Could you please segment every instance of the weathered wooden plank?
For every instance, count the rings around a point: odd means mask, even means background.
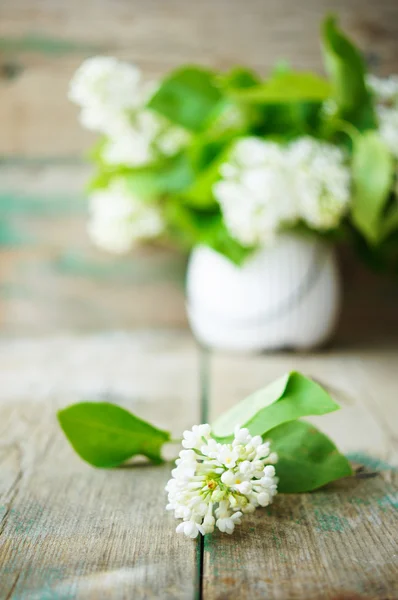
[[[120,329],[134,327],[186,327],[183,287],[185,257],[169,248],[144,247],[125,257],[111,255],[94,247],[86,231],[87,203],[83,196],[84,183],[88,175],[88,168],[78,164],[57,166],[1,167],[0,172],[0,320],[3,332],[27,334],[62,330]]]
[[[301,599],[396,598],[398,594],[398,529],[397,518],[398,472],[391,464],[398,464],[398,447],[392,413],[387,427],[388,409],[397,397],[393,389],[396,380],[394,362],[388,358],[394,353],[373,352],[372,355],[344,352],[319,355],[273,355],[247,358],[218,355],[211,361],[209,405],[214,416],[250,392],[292,368],[301,370],[335,389],[344,410],[312,420],[336,441],[340,448],[356,462],[365,465],[365,473],[358,473],[357,477],[333,484],[322,490],[311,494],[278,496],[272,506],[255,512],[242,523],[231,538],[217,533],[205,540],[203,575],[203,597],[207,600],[241,597],[278,599],[293,598]],[[380,388],[381,380],[378,371],[383,364],[383,379],[387,385]]]
[[[327,416],[313,418],[310,420],[332,437],[343,451],[348,453],[360,451],[369,453],[398,466],[398,448],[382,417],[383,411],[395,404],[396,396],[395,358],[397,354],[396,346],[387,349],[369,352],[365,350],[331,350],[316,354],[273,354],[251,357],[236,355],[219,354],[211,361],[211,388],[209,404],[214,417],[253,391],[262,387],[285,372],[292,370],[298,370],[315,378],[332,391],[343,409]],[[379,365],[383,365],[383,381],[378,374]],[[394,426],[392,411],[391,427]]]
[[[151,334],[129,335],[66,336],[51,338],[0,341],[0,595],[18,598],[130,598],[192,598],[199,571],[194,564],[195,545],[174,535],[174,521],[163,514],[164,500],[163,488],[169,469],[137,467],[112,471],[93,470],[74,456],[53,421],[56,407],[83,398],[112,398],[165,428],[172,423],[174,435],[199,418],[197,400],[198,359],[189,337],[176,334]],[[386,464],[397,459],[392,424],[388,430],[379,415],[388,416],[388,406],[393,406],[394,353],[388,352],[333,353],[315,356],[280,355],[257,357],[215,355],[210,364],[210,411],[215,414],[284,371],[295,367],[336,388],[344,410],[322,419],[322,427],[358,461],[383,472],[374,477],[357,476],[311,495],[279,496],[273,506],[246,518],[233,537],[215,534],[204,541],[203,598],[249,597],[254,598],[395,598],[397,594],[396,525],[397,473]],[[378,392],[381,379],[386,383],[380,413]]]
[[[74,70],[84,57],[99,53],[108,53],[137,62],[149,77],[155,77],[184,62],[196,62],[223,68],[236,64],[247,64],[265,74],[278,58],[285,58],[299,68],[320,70],[319,23],[325,13],[331,11],[340,13],[344,25],[357,41],[377,70],[385,73],[397,71],[398,9],[396,0],[381,0],[376,4],[370,0],[307,0],[303,3],[286,0],[271,3],[260,0],[205,0],[195,3],[182,0],[123,0],[119,2],[88,0],[83,4],[75,0],[67,2],[49,0],[3,0],[0,9],[0,43],[2,84],[0,88],[0,154],[38,156],[69,155],[83,152],[92,138],[77,125],[77,111],[66,99],[68,82]]]
[[[395,347],[382,351],[377,351],[373,349],[366,352],[361,352],[354,362],[352,372],[352,376],[355,381],[363,402],[369,409],[376,412],[378,420],[383,423],[383,428],[393,440],[396,446],[398,442],[398,413],[397,390],[397,378],[396,373],[398,353]]]
[[[396,522],[398,475],[390,472],[371,479],[360,479],[309,495],[279,496],[270,510],[262,509],[247,518],[231,537],[215,533],[205,540],[203,598],[207,600],[222,600],[236,596],[241,598],[283,600],[287,598],[309,600],[324,600],[395,599],[398,594],[398,580]]]
[[[38,340],[0,341],[0,598],[65,598],[94,599],[101,598],[160,598],[187,599],[195,597],[197,581],[196,547],[175,534],[175,522],[165,514],[165,483],[169,476],[170,466],[152,467],[143,464],[121,469],[105,470],[93,469],[74,455],[55,421],[55,408],[82,398],[111,398],[159,426],[171,428],[176,435],[198,418],[198,356],[190,337],[170,334],[146,334],[133,336],[95,336],[88,338],[70,337]]]

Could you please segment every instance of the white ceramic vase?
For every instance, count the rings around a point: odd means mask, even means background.
[[[309,349],[323,344],[333,332],[340,307],[340,281],[333,248],[318,239],[288,234],[280,235],[272,247],[259,251],[239,267],[208,247],[200,246],[194,249],[190,258],[187,275],[187,310],[191,327],[198,340],[206,346],[222,349],[241,351],[255,351],[286,348]]]

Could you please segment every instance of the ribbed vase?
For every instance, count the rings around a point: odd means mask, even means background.
[[[187,276],[187,310],[191,327],[198,340],[206,346],[223,349],[241,351],[255,351],[286,348],[309,349],[325,343],[333,332],[340,309],[340,280],[333,248],[316,238],[285,234],[280,236],[272,247],[259,251],[239,267],[208,247],[200,246],[193,250],[189,262]]]

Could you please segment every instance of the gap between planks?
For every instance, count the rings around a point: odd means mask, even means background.
[[[277,600],[293,599],[298,600],[385,600],[398,598],[398,557],[397,530],[398,470],[388,462],[397,463],[398,449],[385,424],[385,415],[396,411],[394,389],[395,373],[393,351],[344,351],[344,350],[312,355],[274,354],[248,357],[218,353],[212,355],[206,374],[207,387],[206,402],[211,409],[210,420],[258,387],[262,387],[284,372],[295,368],[342,392],[348,399],[339,398],[344,410],[313,421],[334,439],[344,453],[350,453],[367,467],[357,477],[340,481],[311,494],[277,496],[273,506],[246,516],[243,526],[237,528],[233,536],[223,536],[216,532],[204,539],[202,562],[202,598],[206,600],[226,600],[232,597]],[[378,391],[381,381],[385,382],[382,398]]]
[[[209,410],[210,376],[210,366],[211,354],[210,350],[202,347],[200,349],[200,423],[207,423],[210,417]],[[204,566],[204,557],[205,541],[204,536],[200,535],[197,544],[197,581],[195,587],[196,595],[195,600],[203,600],[203,588]]]

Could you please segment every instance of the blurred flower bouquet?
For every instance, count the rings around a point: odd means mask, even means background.
[[[381,80],[367,75],[360,53],[339,29],[333,16],[323,21],[322,41],[328,80],[310,72],[297,72],[280,63],[264,81],[249,69],[238,67],[224,74],[194,66],[181,67],[156,83],[144,83],[137,67],[113,59],[97,57],[85,61],[71,81],[70,98],[81,107],[81,124],[104,135],[91,154],[97,170],[90,184],[90,235],[101,248],[124,254],[138,242],[165,238],[194,251],[188,275],[189,314],[194,329],[201,340],[214,345],[243,348],[259,348],[285,345],[310,346],[323,341],[333,326],[338,304],[338,287],[333,257],[325,243],[346,236],[368,256],[389,262],[396,252],[398,235],[398,208],[396,182],[398,151],[398,77]],[[311,321],[312,335],[301,335]]]

